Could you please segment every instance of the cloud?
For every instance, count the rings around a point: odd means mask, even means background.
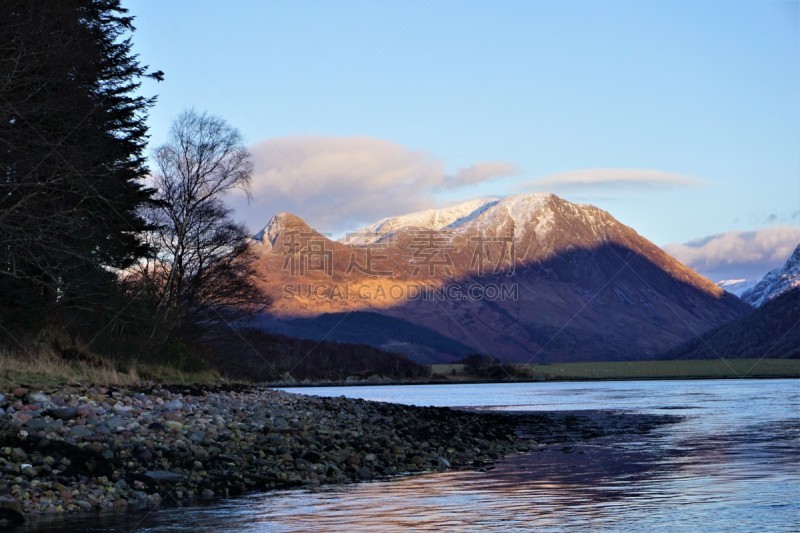
[[[735,231],[706,237],[683,244],[669,244],[662,248],[680,261],[713,280],[742,278],[749,279],[758,279],[770,270],[783,264],[800,242],[800,228],[789,226],[776,226],[753,231]]]
[[[521,187],[538,190],[550,190],[583,188],[596,186],[653,187],[698,186],[707,182],[693,177],[649,169],[601,168],[594,168],[559,173],[527,182]]]
[[[242,197],[230,198],[237,212],[252,229],[260,229],[274,213],[285,211],[291,212],[303,218],[321,232],[336,232],[351,229],[383,217],[435,206],[434,192],[472,185],[518,172],[515,165],[504,162],[477,162],[452,175],[448,174],[442,161],[426,151],[414,150],[389,141],[368,137],[295,136],[273,138],[250,147],[255,165],[252,187],[253,200],[248,206]]]
[[[448,185],[453,187],[458,186],[470,185],[503,177],[512,176],[519,173],[518,167],[513,163],[497,161],[491,162],[480,162],[472,165],[459,171],[452,177],[447,180]]]

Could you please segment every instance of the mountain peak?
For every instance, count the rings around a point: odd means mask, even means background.
[[[279,237],[288,231],[297,231],[303,233],[307,233],[313,231],[307,223],[299,217],[289,212],[280,212],[272,217],[264,228],[253,236],[253,239],[266,246],[274,246]]]
[[[484,197],[456,203],[442,207],[413,212],[408,214],[385,218],[371,225],[364,227],[349,235],[344,241],[349,244],[364,245],[375,243],[399,231],[410,229],[420,229],[436,231],[464,231],[496,226],[498,214],[503,213],[513,220],[515,227],[522,227],[534,217],[543,218],[545,222],[550,219],[543,210],[555,201],[566,202],[551,193],[526,193],[505,197]]]
[[[783,266],[775,269],[766,274],[754,287],[742,293],[741,298],[748,303],[755,307],[759,307],[782,294],[796,287],[800,286],[800,243]]]

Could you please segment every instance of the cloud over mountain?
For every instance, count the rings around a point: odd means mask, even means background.
[[[547,190],[573,189],[582,187],[601,186],[656,187],[695,186],[705,184],[703,180],[688,176],[648,169],[608,168],[592,168],[559,173],[526,182],[523,187],[528,189]]]
[[[254,201],[247,207],[243,198],[233,198],[237,211],[244,215],[251,228],[258,228],[275,212],[290,211],[301,215],[321,232],[356,227],[365,221],[389,215],[431,207],[435,204],[433,193],[479,183],[516,173],[516,165],[500,161],[477,162],[454,173],[449,173],[440,159],[426,151],[414,150],[389,141],[368,137],[296,136],[270,139],[252,146],[255,168],[252,190]]]
[[[669,244],[662,248],[680,261],[713,280],[742,278],[749,279],[759,278],[769,270],[782,264],[800,242],[800,228],[789,226],[776,226],[752,231],[735,231],[710,236],[681,244]]]

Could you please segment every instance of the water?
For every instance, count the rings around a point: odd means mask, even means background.
[[[685,417],[680,423],[662,427],[651,435],[582,444],[567,451],[555,446],[506,460],[490,471],[460,471],[408,477],[390,481],[271,492],[222,501],[209,506],[43,521],[35,525],[38,530],[59,530],[89,526],[94,531],[222,531],[397,530],[411,528],[426,530],[576,530],[717,531],[799,531],[800,521],[800,380],[704,380],[700,381],[667,381],[396,386],[286,389],[305,394],[354,397],[419,405],[465,406],[504,410],[556,410],[609,409],[633,412],[679,414]]]

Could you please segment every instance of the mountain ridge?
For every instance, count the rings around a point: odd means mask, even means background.
[[[523,361],[535,356],[542,360],[575,360],[609,356],[617,360],[651,357],[678,343],[747,312],[748,306],[668,255],[664,251],[596,206],[573,204],[551,194],[538,193],[497,199],[485,198],[459,204],[442,213],[430,210],[382,220],[368,227],[360,240],[334,241],[311,229],[301,218],[286,214],[279,215],[261,233],[258,264],[266,280],[265,291],[273,296],[272,316],[287,319],[366,310],[420,325],[466,344],[479,353],[489,353],[501,359]],[[516,289],[515,298],[491,299],[482,294],[434,299],[410,298],[411,291],[456,293],[455,289],[501,289],[506,286]],[[373,268],[362,268],[372,261]]]
[[[769,272],[751,288],[742,293],[741,298],[748,303],[755,307],[760,307],[769,301],[792,289],[800,286],[800,244],[798,244],[793,253],[782,266],[772,270]]]

